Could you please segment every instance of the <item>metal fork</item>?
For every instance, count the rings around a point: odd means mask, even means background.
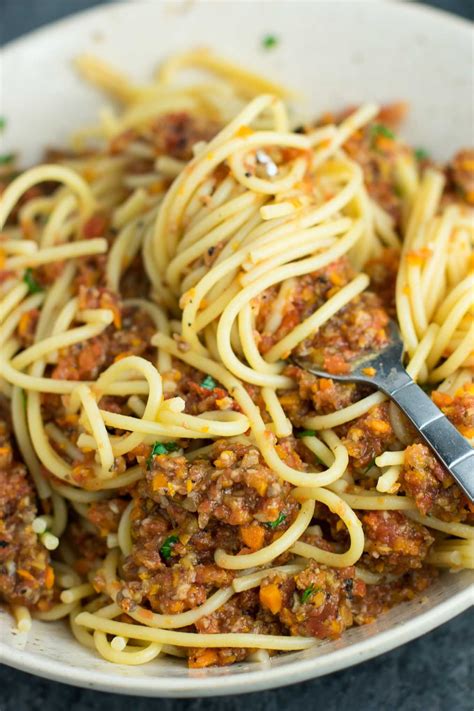
[[[317,376],[332,378],[336,381],[364,383],[378,388],[395,402],[409,419],[470,500],[474,502],[474,450],[425,392],[414,381],[402,365],[403,345],[398,328],[391,320],[389,332],[390,338],[386,346],[378,351],[372,351],[356,362],[350,373],[341,375],[327,372],[301,357],[292,356],[292,361],[301,368]],[[367,373],[368,368],[373,369],[372,374]]]

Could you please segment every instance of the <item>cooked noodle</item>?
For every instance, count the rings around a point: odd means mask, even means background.
[[[314,645],[314,637],[336,637],[347,626],[367,621],[357,600],[370,585],[374,608],[390,583],[402,600],[410,596],[414,568],[429,581],[435,568],[473,568],[469,503],[415,435],[398,408],[383,395],[304,376],[289,360],[301,348],[333,375],[343,371],[348,342],[356,355],[385,340],[389,305],[373,294],[378,282],[374,265],[389,265],[396,283],[395,311],[407,352],[407,369],[418,382],[436,392],[433,397],[469,440],[474,437],[465,402],[472,396],[473,338],[472,216],[465,203],[452,197],[444,174],[433,166],[421,171],[412,151],[377,123],[385,110],[371,103],[327,124],[292,130],[286,89],[203,51],[191,51],[165,62],[152,84],[138,85],[92,56],[78,58],[79,72],[122,104],[121,111],[102,111],[100,125],[84,129],[75,138],[75,149],[11,179],[1,198],[0,390],[10,402],[16,447],[36,487],[41,513],[32,515],[29,533],[40,555],[43,592],[33,604],[11,606],[19,630],[27,633],[32,619],[56,620],[68,617],[76,639],[112,663],[139,665],[165,654],[188,656],[193,667],[249,658],[249,650],[299,650]],[[398,208],[380,203],[355,150],[361,138],[387,152]],[[207,83],[183,84],[176,78],[186,66],[210,73]],[[339,609],[326,624],[328,599]],[[423,489],[427,476],[440,497]],[[384,534],[389,551],[377,547]],[[269,663],[266,651],[253,658]],[[239,611],[243,599],[252,611]]]

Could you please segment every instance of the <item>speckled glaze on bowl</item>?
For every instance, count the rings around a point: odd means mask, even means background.
[[[108,59],[138,78],[148,76],[155,63],[162,57],[185,48],[206,45],[299,89],[308,97],[307,113],[374,99],[380,101],[407,99],[413,107],[404,132],[411,142],[429,149],[438,159],[445,159],[461,146],[472,143],[472,34],[468,22],[419,6],[378,0],[298,2],[162,2],[154,1],[106,5],[46,27],[7,46],[1,56],[1,113],[9,120],[2,139],[8,149],[20,149],[25,163],[39,159],[43,145],[62,143],[74,128],[94,120],[98,108],[104,103],[104,98],[77,78],[71,67],[71,58],[86,50]],[[473,602],[472,576],[465,572],[445,575],[419,599],[400,605],[371,625],[349,630],[340,640],[322,643],[310,650],[277,657],[268,665],[246,662],[228,668],[189,670],[179,660],[160,658],[142,667],[113,666],[76,643],[65,624],[35,622],[28,636],[14,632],[10,615],[0,610],[0,660],[9,665],[48,678],[79,686],[136,695],[193,697],[256,691],[284,685],[336,671],[387,651],[430,630],[463,611]],[[264,52],[260,40],[270,32],[280,38],[277,48]]]

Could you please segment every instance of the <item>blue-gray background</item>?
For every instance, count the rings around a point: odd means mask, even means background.
[[[470,610],[435,631],[396,650],[360,665],[316,680],[281,689],[242,696],[189,700],[152,700],[126,697],[83,690],[44,680],[4,667],[0,667],[0,711],[101,711],[106,708],[112,711],[128,711],[132,702],[134,711],[157,709],[164,711],[240,711],[242,705],[253,711],[342,711],[465,711],[474,709],[473,661],[474,639],[474,615]],[[104,0],[0,0],[0,39],[2,44],[38,27],[65,16],[110,1]],[[426,3],[471,19],[474,15],[474,0],[431,0]]]

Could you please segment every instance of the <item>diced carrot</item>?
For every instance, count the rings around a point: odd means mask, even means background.
[[[49,589],[53,587],[55,578],[53,569],[51,566],[47,566],[45,573],[45,587]]]
[[[343,357],[339,354],[325,354],[324,361],[324,367],[329,373],[340,374],[344,374],[349,372],[350,368],[349,364],[344,361]]]
[[[255,472],[250,472],[247,476],[247,482],[250,487],[256,490],[260,497],[265,496],[268,486],[268,482],[265,476],[261,471],[255,470]]]
[[[273,583],[260,587],[259,596],[262,606],[270,610],[273,614],[277,614],[281,610],[282,604],[282,595],[277,585]]]
[[[395,147],[395,143],[393,139],[387,136],[380,135],[376,139],[376,144],[378,149],[390,151]]]
[[[31,312],[26,311],[28,312],[25,312],[21,315],[20,320],[18,324],[18,331],[20,336],[24,336],[27,335],[28,331],[28,327],[31,319]]]
[[[320,607],[325,602],[326,598],[325,592],[321,590],[314,595],[313,596],[311,601],[314,606],[316,607]]]
[[[388,433],[390,430],[390,424],[387,422],[383,420],[375,420],[371,421],[369,426],[374,432],[381,433]]]
[[[206,648],[199,650],[194,657],[189,659],[189,667],[194,668],[202,668],[217,664],[218,654],[214,649]]]
[[[343,276],[337,272],[332,270],[329,274],[330,281],[335,285],[338,286],[342,286],[345,284],[345,280]]]
[[[407,102],[402,101],[398,101],[382,106],[377,118],[383,124],[393,127],[397,127],[406,116],[409,107]]]
[[[113,323],[116,329],[120,329],[122,324],[122,319],[120,309],[116,308],[112,308],[113,314],[114,314],[113,319]]]
[[[184,606],[184,602],[180,600],[175,600],[177,601],[172,601],[169,606],[169,614],[177,614],[183,612]]]
[[[25,578],[27,580],[35,581],[35,579],[33,575],[28,571],[24,569],[17,569],[17,574],[21,577]]]
[[[431,396],[434,403],[439,407],[445,407],[451,405],[454,399],[447,393],[439,391],[433,391]]]
[[[257,550],[261,548],[264,541],[264,537],[265,533],[263,527],[257,524],[253,523],[253,524],[242,526],[240,528],[240,534],[243,541],[246,546],[252,550]]]

